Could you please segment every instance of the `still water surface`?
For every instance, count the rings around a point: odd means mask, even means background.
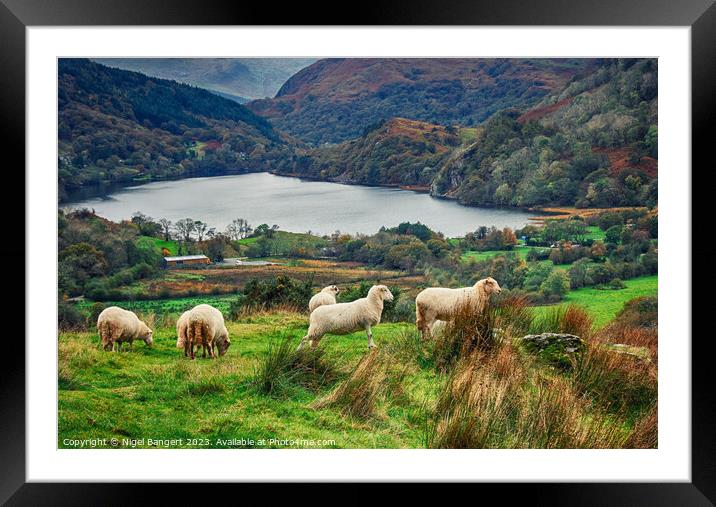
[[[106,196],[86,199],[61,205],[72,208],[94,208],[99,215],[112,220],[129,219],[134,212],[139,211],[156,219],[163,218],[176,221],[187,217],[203,221],[221,231],[235,218],[246,218],[254,227],[262,223],[279,225],[281,230],[330,234],[337,230],[348,233],[374,234],[381,226],[391,227],[406,221],[423,223],[449,237],[461,236],[482,225],[489,226],[519,228],[528,223],[529,213],[517,210],[465,207],[451,201],[433,198],[425,194],[393,188],[346,185],[336,183],[309,181],[263,173],[187,179],[153,183],[117,190]]]

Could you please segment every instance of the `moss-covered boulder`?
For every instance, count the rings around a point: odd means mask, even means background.
[[[580,353],[584,350],[585,345],[582,339],[578,336],[570,334],[560,333],[542,333],[523,336],[520,340],[523,346],[527,351],[536,355],[542,360],[551,365],[561,369],[567,369],[571,368],[574,355]]]

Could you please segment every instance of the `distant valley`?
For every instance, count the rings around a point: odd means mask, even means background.
[[[401,186],[419,189],[472,206],[542,207],[547,206],[598,207],[656,205],[658,188],[658,114],[657,61],[652,59],[563,59],[559,60],[499,59],[324,59],[312,63],[307,60],[293,62],[297,72],[279,85],[280,77],[272,81],[278,90],[275,97],[250,101],[242,106],[246,91],[209,93],[192,86],[107,67],[84,60],[62,60],[60,67],[60,191],[103,183],[138,183],[163,179],[263,171],[320,180],[359,184]],[[196,78],[200,70],[218,84],[220,75],[245,75],[258,72],[257,62],[252,69],[245,59],[194,61],[182,67],[177,59],[143,59],[121,64],[184,80]],[[262,68],[276,76],[290,69],[290,64],[265,61]]]

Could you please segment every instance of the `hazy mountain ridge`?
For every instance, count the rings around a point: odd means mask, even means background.
[[[313,58],[101,58],[93,60],[104,65],[122,69],[140,72],[149,76],[169,79],[219,92],[244,99],[244,102],[254,99],[273,97],[282,85],[293,75],[301,69],[315,61]]]

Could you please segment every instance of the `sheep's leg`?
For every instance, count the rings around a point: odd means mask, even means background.
[[[369,324],[365,329],[367,334],[368,340],[368,346],[369,350],[375,348],[376,346],[374,342],[373,341],[373,337],[371,327]]]
[[[312,340],[310,340],[309,335],[307,335],[303,337],[297,348],[297,350],[301,350],[307,343],[311,343],[311,347],[313,347],[312,342]]]
[[[191,360],[194,360],[195,358],[195,354],[194,343],[191,343],[190,346],[190,356]]]
[[[204,346],[208,348],[209,356],[211,359],[215,359],[216,357],[213,348],[214,347],[213,342],[209,344]]]
[[[202,343],[202,358],[206,358],[206,356],[207,348],[205,343]]]

